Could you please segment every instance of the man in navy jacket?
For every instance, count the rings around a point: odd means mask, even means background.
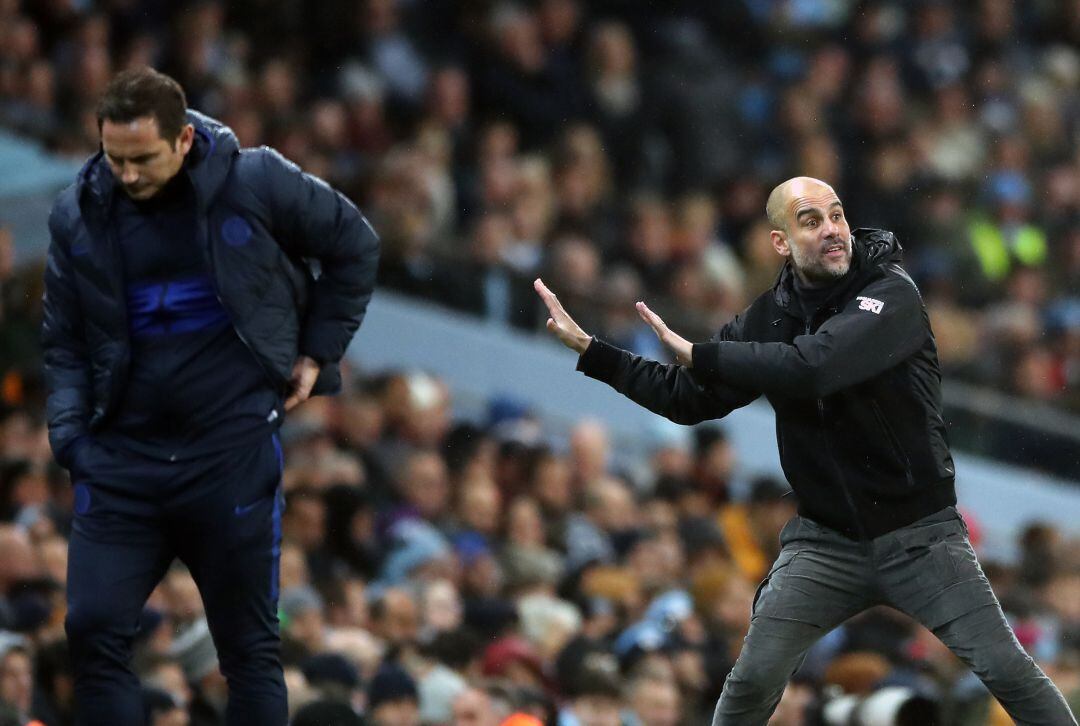
[[[267,147],[242,150],[230,129],[186,107],[184,92],[172,78],[145,68],[120,73],[109,85],[97,111],[103,146],[59,197],[52,211],[42,334],[50,442],[57,460],[72,472],[75,515],[69,553],[67,632],[76,676],[76,710],[80,724],[136,724],[142,721],[139,684],[130,667],[131,649],[145,601],[172,562],[179,557],[198,584],[229,691],[228,723],[285,724],[287,716],[276,611],[281,511],[281,449],[276,432],[284,414],[311,395],[337,392],[341,384],[337,365],[362,320],[373,289],[379,240],[365,218],[346,198]]]
[[[715,710],[713,726],[764,726],[810,645],[841,623],[871,606],[890,605],[923,623],[971,668],[1019,725],[1070,726],[1077,724],[1061,694],[1019,645],[979,564],[956,506],[954,467],[945,434],[936,346],[922,298],[900,263],[900,247],[892,232],[850,228],[835,190],[819,180],[799,176],[776,187],[767,204],[773,248],[788,260],[774,284],[707,343],[693,344],[675,333],[641,301],[636,310],[674,354],[677,364],[666,365],[629,354],[584,333],[539,279],[534,286],[549,309],[548,329],[579,355],[578,370],[609,385],[635,402],[674,421],[686,424],[722,417],[764,395],[775,410],[779,459],[798,503],[798,514],[780,532],[781,551],[755,596],[749,633]]]

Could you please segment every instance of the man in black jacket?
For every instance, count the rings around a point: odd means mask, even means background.
[[[975,672],[1019,724],[1076,725],[1060,693],[1018,644],[968,541],[966,526],[955,508],[954,471],[941,415],[940,374],[933,335],[917,288],[899,264],[900,247],[892,233],[879,230],[850,231],[841,202],[829,184],[801,176],[779,185],[767,203],[773,247],[788,260],[776,283],[707,343],[693,345],[670,330],[643,302],[636,305],[640,315],[674,353],[677,364],[665,365],[624,352],[584,333],[539,279],[534,285],[551,312],[546,327],[580,355],[577,369],[675,422],[690,424],[721,417],[764,394],[775,410],[777,439],[782,466],[798,500],[798,514],[781,531],[781,552],[755,597],[750,631],[717,705],[713,726],[765,724],[810,645],[844,620],[874,605],[887,604],[911,615],[929,628]]]
[[[363,317],[373,289],[378,253],[378,238],[360,212],[340,194],[267,148],[241,150],[232,131],[187,107],[183,91],[173,79],[146,68],[120,73],[109,85],[97,111],[103,146],[58,199],[51,214],[42,335],[50,442],[57,460],[72,472],[75,517],[69,551],[67,630],[75,675],[75,699],[78,724],[139,724],[144,717],[138,681],[130,668],[131,649],[144,603],[176,556],[186,564],[199,587],[223,674],[229,681],[229,724],[285,724],[288,715],[279,652],[277,601],[282,508],[280,426],[284,413],[313,394],[334,393],[340,386],[338,363]]]

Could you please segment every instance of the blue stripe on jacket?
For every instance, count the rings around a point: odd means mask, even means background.
[[[218,298],[211,278],[206,274],[161,282],[134,283],[127,286],[127,301],[132,338],[140,338],[193,332],[227,324],[228,317]]]

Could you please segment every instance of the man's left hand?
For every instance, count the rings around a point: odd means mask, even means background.
[[[315,360],[306,356],[300,356],[294,364],[289,385],[290,394],[286,400],[284,406],[286,412],[308,399],[320,371],[320,366]]]
[[[650,310],[645,303],[638,301],[635,306],[639,315],[653,330],[661,342],[673,352],[677,363],[687,367],[692,367],[692,344],[688,341],[672,331],[657,314]]]

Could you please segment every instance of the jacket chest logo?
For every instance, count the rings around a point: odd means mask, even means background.
[[[884,305],[883,301],[864,296],[857,296],[857,298],[860,302],[859,309],[869,311],[875,314],[880,314]]]
[[[225,219],[221,227],[221,236],[228,245],[236,247],[246,245],[251,239],[253,232],[251,225],[247,220],[238,215],[232,215]]]

